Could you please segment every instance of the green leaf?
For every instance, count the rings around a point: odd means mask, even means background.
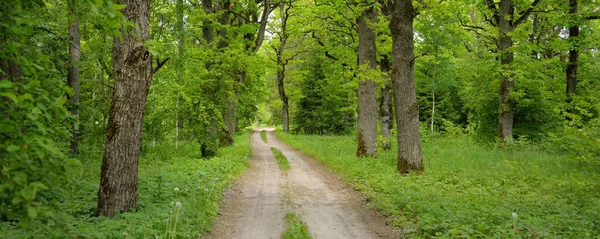
[[[19,204],[19,203],[23,202],[23,198],[19,196],[17,196],[12,199],[12,204],[15,205]]]
[[[0,95],[8,98],[12,100],[13,102],[18,103],[18,100],[15,94],[11,92],[5,92]]]
[[[66,98],[64,97],[58,97],[55,103],[57,105],[62,105],[66,102]]]
[[[118,11],[119,11],[125,8],[127,6],[125,5],[117,4],[113,4],[112,7],[113,10]]]
[[[0,81],[0,89],[5,88],[9,88],[13,87],[13,83],[5,79],[5,80]]]
[[[31,206],[27,207],[27,215],[31,218],[36,218],[38,215],[37,209]]]
[[[20,149],[20,147],[15,145],[11,145],[6,148],[6,149],[9,153],[14,152]]]

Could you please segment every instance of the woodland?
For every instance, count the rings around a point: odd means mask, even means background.
[[[371,206],[382,213],[407,238],[596,238],[600,233],[600,2],[592,0],[143,0],[2,0],[0,8],[0,238],[199,238],[209,231],[226,189],[249,165],[251,154],[249,131],[256,126],[277,126],[277,137],[322,162],[351,186],[365,194]]]

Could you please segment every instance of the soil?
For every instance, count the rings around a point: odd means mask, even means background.
[[[367,208],[364,196],[345,184],[320,163],[277,139],[272,128],[258,128],[252,131],[251,140],[253,155],[250,168],[238,180],[233,187],[225,192],[225,198],[220,214],[217,218],[212,229],[205,237],[213,239],[224,238],[264,239],[269,238],[279,238],[286,228],[284,216],[288,213],[295,213],[307,224],[309,232],[313,239],[370,238],[398,238],[398,233],[388,227],[385,219],[376,212]],[[274,147],[280,150],[288,159],[291,169],[281,172],[269,147]],[[260,137],[260,130],[267,130],[268,143],[264,143]]]

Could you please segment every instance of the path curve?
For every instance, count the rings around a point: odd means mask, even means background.
[[[386,220],[375,212],[366,208],[361,196],[351,188],[346,186],[339,178],[318,162],[277,139],[272,128],[258,128],[252,131],[251,141],[253,153],[250,168],[226,194],[226,200],[212,230],[205,238],[247,238],[251,239],[280,238],[285,226],[285,213],[292,212],[298,214],[307,225],[310,235],[315,239],[376,238],[398,238],[397,234],[386,226]],[[286,173],[282,174],[278,167],[275,159],[269,148],[274,147],[280,150],[287,158],[291,167]],[[268,143],[264,143],[260,137],[260,130],[267,130]]]

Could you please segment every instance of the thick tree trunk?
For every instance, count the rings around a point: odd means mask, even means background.
[[[510,35],[512,28],[509,18],[511,16],[513,9],[512,0],[501,0],[499,6],[501,15],[497,18],[498,22],[499,35],[498,40],[498,45],[501,56],[500,60],[502,69],[499,91],[499,110],[498,133],[498,137],[501,141],[501,145],[508,145],[511,143],[512,139],[514,112],[514,100],[509,96],[514,87],[514,83],[510,67],[513,61],[514,56],[512,50],[513,41]]]
[[[386,82],[383,88],[381,88],[380,116],[381,126],[381,131],[382,135],[385,139],[385,142],[383,144],[383,150],[386,151],[391,149],[390,143],[390,139],[391,135],[390,132],[393,126],[392,123],[392,106],[391,85],[391,81],[386,77]],[[382,56],[380,64],[380,68],[383,73],[389,74],[389,61],[387,56]]]
[[[149,88],[151,81],[151,70],[152,55],[144,46],[144,41],[149,39],[148,31],[149,23],[149,10],[150,0],[123,0],[117,3],[127,5],[122,11],[127,20],[137,25],[138,29],[130,33],[123,32],[122,40],[114,39],[112,56],[115,84],[113,91],[113,98],[110,109],[109,121],[106,130],[106,138],[101,170],[101,181],[98,195],[97,216],[113,216],[120,212],[133,210],[137,209],[137,195],[138,165],[141,148],[144,113]]]
[[[397,129],[398,151],[398,159],[397,170],[401,173],[407,173],[411,171],[423,171],[423,164],[420,137],[419,107],[416,98],[416,94],[414,76],[414,54],[413,31],[413,19],[415,15],[411,0],[394,0],[391,4],[391,19],[389,25],[393,42],[392,45],[392,78],[396,120]]]
[[[80,40],[79,19],[77,16],[77,7],[75,1],[72,0],[68,2],[69,6],[69,35],[70,41],[69,48],[69,52],[71,56],[71,61],[69,67],[67,79],[69,87],[73,88],[74,94],[70,99],[71,103],[71,113],[79,120],[80,85],[79,66],[81,54],[80,49]],[[71,152],[73,155],[78,154],[79,150],[78,146],[79,132],[74,126],[72,130],[71,148]]]
[[[369,156],[377,156],[377,97],[376,93],[377,89],[376,83],[370,79],[361,79],[358,86],[358,117],[357,150],[356,154],[358,157]],[[358,19],[359,50],[358,57],[358,65],[367,64],[368,69],[376,69],[376,58],[375,27],[377,20],[377,13],[374,7],[371,6],[364,11]]]
[[[568,37],[570,45],[569,56],[569,61],[566,70],[566,101],[569,105],[571,103],[573,95],[576,95],[577,77],[579,51],[578,38],[580,31],[578,24],[574,24],[569,27],[569,37]],[[569,0],[569,14],[573,16],[577,15],[578,1],[576,0]],[[569,107],[570,110],[573,107]]]

